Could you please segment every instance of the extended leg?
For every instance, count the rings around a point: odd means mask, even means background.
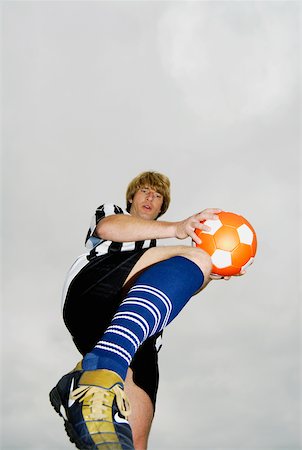
[[[152,422],[154,414],[154,408],[150,398],[146,392],[134,383],[131,369],[129,367],[125,382],[125,391],[131,405],[131,413],[129,417],[129,421],[133,435],[133,441],[135,450],[146,450]]]
[[[136,386],[131,374],[129,374],[129,368],[125,382],[125,391],[128,395],[131,406],[132,412],[129,419],[133,434],[133,438],[135,450],[143,450],[147,449],[147,444],[149,435],[151,428],[154,412],[154,408],[150,398],[140,387]],[[139,260],[133,268],[126,280],[125,284],[128,290],[130,289],[138,275],[148,268],[156,263],[167,259],[177,255],[181,255],[186,257],[197,263],[202,267],[206,277],[202,288],[206,285],[209,280],[209,271],[210,265],[207,256],[204,252],[197,248],[184,246],[171,246],[167,247],[155,247],[148,250]]]
[[[51,393],[51,401],[57,412],[61,413],[60,407],[63,406],[67,415],[66,428],[71,439],[75,441],[79,448],[90,450],[97,449],[124,450],[133,449],[130,427],[126,419],[129,413],[128,405],[123,392],[123,383],[131,360],[137,349],[145,339],[161,330],[174,319],[191,297],[206,281],[211,269],[210,261],[201,253],[201,262],[198,258],[198,253],[192,250],[190,258],[182,255],[163,260],[143,271],[135,281],[127,296],[118,309],[109,327],[92,352],[88,353],[84,358],[82,365],[69,374],[65,375]]]
[[[124,379],[130,363],[139,346],[149,337],[159,332],[175,318],[188,301],[202,286],[204,282],[204,274],[200,267],[193,261],[183,256],[176,256],[152,265],[138,276],[124,301],[122,302],[112,320],[111,324],[93,350],[84,357],[83,366],[84,370],[107,369],[115,371]]]

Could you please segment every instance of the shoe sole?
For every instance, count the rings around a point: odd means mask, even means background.
[[[51,391],[49,395],[51,405],[52,405],[55,410],[63,419],[66,432],[69,438],[71,443],[75,444],[78,449],[83,450],[97,450],[99,449],[95,446],[89,446],[82,441],[78,436],[78,435],[69,421],[65,418],[61,412],[61,407],[63,407],[64,409],[61,399],[60,394],[56,386]]]

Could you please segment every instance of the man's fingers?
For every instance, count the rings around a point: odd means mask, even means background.
[[[210,208],[206,209],[197,214],[199,220],[216,220],[219,218],[217,214],[218,214],[223,210],[216,208]]]
[[[194,230],[196,229],[207,232],[211,231],[211,227],[205,224],[204,225],[204,221],[209,220],[214,220],[218,219],[218,213],[221,212],[221,209],[215,208],[209,208],[189,218],[184,222],[185,226],[184,229],[188,236],[192,238],[192,239],[196,244],[200,244],[202,241],[197,235]]]
[[[223,276],[216,274],[212,273],[211,272],[210,277],[213,280],[217,280],[224,279],[226,281],[230,280],[232,278],[229,276]]]
[[[246,271],[244,269],[240,269],[242,270],[237,274],[234,276],[241,276],[246,274]]]
[[[215,220],[219,219],[219,216],[217,214],[213,213],[205,213],[201,212],[196,216],[199,221],[202,222],[208,220]]]
[[[204,231],[210,231],[211,229],[211,227],[201,222],[195,222],[197,223],[193,225],[195,225],[195,229],[198,229]]]
[[[212,213],[217,214],[223,211],[221,210],[223,209],[217,208],[207,208],[204,210],[200,212],[203,213]]]
[[[193,241],[197,244],[201,244],[202,241],[194,231],[193,230],[187,235],[191,237]]]

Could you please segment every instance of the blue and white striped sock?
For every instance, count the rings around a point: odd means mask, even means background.
[[[195,263],[185,257],[177,256],[158,263],[145,270],[138,278],[119,307],[104,335],[91,352],[86,355],[83,360],[83,370],[93,370],[102,368],[111,370],[118,373],[125,380],[127,370],[135,353],[140,345],[149,337],[163,330],[178,314],[195,292],[202,286],[204,279],[203,273]]]

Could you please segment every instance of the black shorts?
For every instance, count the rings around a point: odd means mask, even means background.
[[[123,287],[125,281],[132,268],[147,249],[143,250],[113,253],[97,257],[90,261],[76,276],[69,285],[63,310],[63,317],[66,325],[73,338],[75,345],[83,355],[92,350],[107,329],[118,307],[124,298],[126,293]],[[133,372],[133,377],[135,384],[142,388],[150,397],[155,407],[159,379],[158,366],[158,352],[156,342],[161,333],[148,338],[138,349],[130,365]]]

